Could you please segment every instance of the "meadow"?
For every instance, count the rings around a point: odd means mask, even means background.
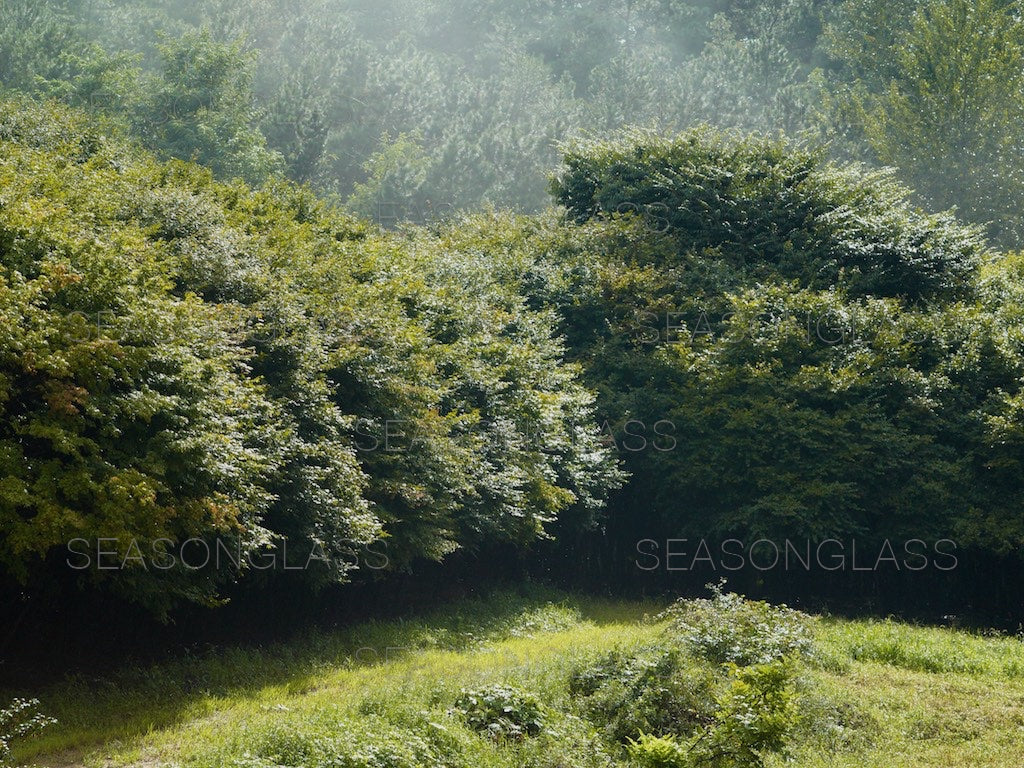
[[[449,604],[415,619],[368,623],[336,630],[316,630],[275,645],[194,653],[147,668],[126,668],[101,680],[78,676],[35,692],[42,710],[59,721],[15,749],[20,763],[47,766],[190,766],[401,768],[405,766],[532,766],[685,765],[678,756],[645,754],[629,749],[643,727],[623,741],[615,736],[639,722],[651,724],[667,711],[690,712],[713,667],[743,669],[692,647],[678,661],[649,654],[687,632],[662,604],[605,600],[530,590]],[[809,642],[789,678],[784,744],[750,753],[765,766],[1007,766],[1024,766],[1024,643],[1019,637],[913,625],[892,621],[809,617]],[[706,600],[713,615],[704,628],[727,633],[737,625]],[[759,715],[771,714],[771,704],[757,707]],[[734,603],[743,611],[764,604]],[[732,634],[724,642],[751,641]],[[757,632],[775,631],[763,623]]]

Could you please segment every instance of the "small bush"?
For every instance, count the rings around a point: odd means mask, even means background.
[[[491,686],[483,689],[473,690],[463,689],[455,701],[454,712],[460,715],[471,729],[486,734],[496,741],[518,740],[539,735],[545,726],[543,708],[532,696],[508,686]]]
[[[794,669],[790,661],[775,661],[770,663],[742,667],[734,664],[729,665],[731,682],[719,699],[719,708],[715,716],[715,724],[694,743],[690,752],[696,765],[706,768],[763,768],[765,755],[772,753],[784,753],[789,735],[801,718],[793,688]]]
[[[678,649],[645,649],[634,656],[616,650],[588,667],[577,671],[570,679],[570,693],[579,699],[583,713],[602,730],[610,740],[624,744],[639,733],[687,735],[712,722],[714,711],[714,693],[716,681],[714,670],[696,660],[689,658]]]
[[[790,662],[777,661],[769,664],[746,666],[728,665],[728,679],[716,697],[717,708],[712,723],[684,743],[674,734],[654,735],[642,732],[636,740],[628,740],[627,749],[630,758],[642,768],[763,768],[767,754],[784,752],[789,734],[800,720],[793,688],[793,668]]]
[[[17,739],[25,737],[55,723],[54,719],[44,715],[38,711],[39,701],[35,699],[24,699],[16,698],[5,708],[0,710],[0,766],[11,766],[11,743]]]
[[[672,619],[674,629],[680,633],[683,644],[695,654],[714,663],[733,663],[738,665],[769,664],[788,656],[810,658],[814,650],[809,616],[785,606],[773,606],[765,602],[747,600],[736,594],[723,592],[721,585],[708,585],[713,593],[712,599],[680,600],[663,614]]]
[[[674,736],[664,736],[660,737],[641,733],[636,741],[630,740],[627,751],[631,759],[641,768],[685,768],[689,765],[687,751]]]

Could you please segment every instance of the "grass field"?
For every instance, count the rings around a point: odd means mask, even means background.
[[[501,594],[484,601],[464,601],[417,620],[370,623],[331,633],[317,632],[271,648],[219,650],[146,669],[126,669],[106,679],[75,678],[44,690],[8,692],[39,697],[42,710],[60,721],[19,746],[15,754],[22,764],[49,766],[291,766],[345,768],[404,768],[408,766],[631,766],[624,749],[603,736],[600,723],[589,721],[569,690],[572,674],[617,648],[626,654],[663,641],[667,621],[653,619],[665,606],[537,594]],[[789,734],[789,765],[898,767],[1024,766],[1024,643],[1021,639],[877,621],[844,621],[818,617],[813,622],[817,661],[801,666],[797,696],[800,719]],[[464,689],[485,690],[496,684],[528,692],[543,708],[543,729],[523,738],[496,738],[475,728],[455,705]],[[782,764],[784,757],[770,753],[766,765]]]

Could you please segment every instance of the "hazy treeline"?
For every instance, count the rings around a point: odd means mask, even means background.
[[[557,164],[557,141],[635,123],[672,131],[701,123],[756,132],[781,132],[828,144],[835,156],[894,166],[929,208],[957,206],[966,220],[987,225],[1005,245],[1015,242],[1022,205],[1020,112],[1024,49],[1018,4],[1001,0],[842,0],[610,0],[503,2],[476,0],[315,0],[306,3],[287,0],[5,0],[0,7],[0,82],[95,108],[130,126],[146,144],[172,156],[200,161],[224,176],[259,181],[278,171],[343,199],[353,210],[385,223],[434,220],[485,202],[532,211],[545,206],[544,178]]]

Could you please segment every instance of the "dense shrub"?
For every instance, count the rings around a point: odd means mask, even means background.
[[[118,145],[100,141],[82,158],[75,139],[58,138],[45,148],[33,146],[23,113],[15,133],[0,145],[3,204],[0,208],[0,312],[6,317],[0,336],[0,410],[0,464],[2,475],[0,560],[8,572],[25,582],[49,555],[63,565],[72,539],[117,541],[115,556],[100,565],[94,543],[90,577],[117,583],[139,599],[161,608],[176,597],[207,598],[228,576],[211,569],[151,571],[140,580],[140,559],[156,557],[171,542],[221,537],[230,552],[246,556],[264,541],[268,531],[260,524],[269,499],[263,480],[274,467],[273,408],[247,370],[249,355],[238,335],[244,318],[236,306],[205,302],[192,292],[174,292],[174,256],[139,225],[127,222],[124,208],[140,195],[138,175],[156,170],[141,164],[128,174],[119,165],[127,160]],[[62,120],[61,114],[33,113],[39,123]],[[134,568],[119,569],[126,557]]]
[[[809,616],[784,606],[776,606],[760,601],[747,600],[734,593],[723,592],[721,585],[709,585],[714,595],[709,599],[680,600],[665,612],[664,616],[671,619],[673,631],[678,635],[683,645],[693,653],[716,664],[732,663],[743,666],[758,664],[769,664],[790,657],[810,657],[814,649]]]
[[[583,713],[609,740],[625,746],[627,754],[640,766],[708,766],[762,768],[767,754],[784,753],[791,734],[803,717],[800,666],[814,651],[805,615],[789,609],[743,599],[716,586],[711,600],[681,600],[659,618],[670,620],[658,647],[616,651],[573,672],[568,688]],[[826,718],[824,705],[808,713],[832,725],[838,718]]]
[[[649,734],[641,733],[635,741],[631,741],[628,747],[628,752],[631,759],[642,768],[686,768],[691,764],[686,747],[674,736],[654,736]]]
[[[688,735],[711,722],[714,714],[714,695],[716,679],[712,669],[697,662],[679,649],[656,647],[637,652],[615,651],[589,666],[577,670],[570,680],[570,692],[578,701],[582,711],[611,741],[623,743],[641,733]]]
[[[774,753],[785,753],[788,737],[799,720],[800,714],[793,686],[793,668],[783,660],[770,663],[741,667],[729,665],[730,681],[726,690],[719,696],[715,722],[705,736],[695,741],[691,749],[693,765],[714,768],[763,768],[767,756]]]
[[[731,277],[732,288],[762,280],[795,281],[809,289],[841,287],[851,295],[901,297],[912,301],[967,295],[984,246],[977,231],[958,224],[951,214],[927,215],[908,201],[909,191],[887,175],[831,165],[820,154],[783,141],[733,137],[704,127],[671,139],[645,133],[626,134],[621,140],[573,144],[565,152],[563,169],[551,189],[572,222],[642,215],[652,229],[663,235],[668,250],[657,253],[659,267],[676,267],[706,260],[715,272]],[[640,266],[650,257],[641,252]]]
[[[610,530],[620,549],[632,553],[641,539],[691,538],[820,542],[831,537],[855,537],[862,547],[915,540],[953,539],[962,545],[1006,553],[1023,543],[1019,497],[1003,469],[1018,466],[1017,414],[1024,360],[1011,319],[1019,302],[1011,286],[1018,262],[989,253],[977,231],[958,224],[951,214],[926,214],[891,177],[826,162],[819,154],[780,141],[735,137],[700,128],[670,139],[637,132],[617,140],[572,145],[552,191],[565,209],[565,222],[496,223],[515,251],[535,254],[532,266],[520,268],[522,286],[536,304],[558,309],[571,357],[583,363],[603,424],[642,424],[649,439],[659,423],[668,436],[632,450],[615,434],[631,483],[615,500]]]
[[[116,138],[89,133],[77,112],[20,102],[0,106],[0,311],[7,319],[0,334],[0,464],[6,478],[0,490],[0,563],[6,572],[38,589],[59,572],[117,589],[160,612],[183,600],[209,600],[246,572],[288,566],[315,582],[348,579],[356,568],[371,572],[410,566],[419,558],[440,559],[458,549],[502,544],[521,549],[550,534],[563,512],[571,525],[591,524],[617,474],[612,454],[600,445],[589,393],[578,383],[578,369],[564,364],[550,314],[533,310],[485,253],[451,254],[433,238],[387,235],[353,219],[303,190],[278,182],[259,190],[213,182],[210,172],[182,163],[161,164]]]
[[[608,659],[597,668],[588,670],[574,682],[575,694],[584,696],[583,710],[608,738],[625,745],[627,753],[641,766],[704,766],[760,768],[767,754],[784,752],[791,732],[800,720],[801,713],[795,688],[795,669],[788,659],[742,667],[726,663],[716,671],[690,658],[689,663],[669,665],[667,654],[639,675],[628,668],[643,663],[636,657],[612,670]],[[605,675],[593,693],[587,693],[596,675]]]
[[[518,740],[539,735],[544,728],[545,718],[543,707],[531,695],[507,686],[491,686],[477,690],[462,690],[455,701],[453,711],[461,716],[469,727],[497,741],[506,740]]]

